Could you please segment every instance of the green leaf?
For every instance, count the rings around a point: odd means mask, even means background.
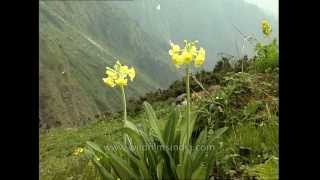
[[[96,158],[97,157],[95,153],[94,153],[92,149],[86,149],[86,152],[88,156],[93,163],[98,169],[101,175],[106,179],[115,179],[115,177],[110,173],[107,171],[109,170],[105,169],[110,167],[106,167],[101,164]]]
[[[193,131],[195,122],[196,120],[196,113],[192,112],[190,115],[189,133],[188,135],[188,132],[187,118],[187,113],[184,113],[184,115],[182,119],[180,121],[179,128],[180,126],[181,137],[180,141],[181,145],[186,146],[188,146],[190,142],[191,135]],[[190,136],[190,137],[188,136],[189,134]]]
[[[139,159],[132,155],[130,151],[124,150],[125,156],[129,158],[130,159],[132,163],[134,163],[136,167],[140,167],[136,170],[139,172],[140,172],[144,180],[145,179],[152,179],[150,173],[149,175],[148,169],[145,162],[144,161],[143,156],[139,157],[141,159]]]
[[[191,179],[194,180],[204,180],[206,177],[206,172],[207,168],[203,166],[199,166],[193,173]]]
[[[221,128],[215,131],[213,135],[210,139],[210,144],[212,144],[212,142],[221,136],[228,128],[229,127],[224,127],[222,128]]]
[[[204,162],[205,157],[206,153],[207,152],[200,149],[195,148],[192,154],[193,159],[192,162],[192,169],[195,169],[199,167],[202,162]],[[195,146],[196,144],[196,148],[198,146],[205,145],[209,145],[206,142],[207,133],[207,129],[206,129],[202,131],[199,136],[197,140]]]
[[[106,170],[104,166],[102,166],[100,162],[94,158],[92,160],[93,162],[96,166],[101,174],[104,178],[105,179],[116,179],[116,177],[115,177],[110,173]]]
[[[164,142],[168,145],[172,145],[174,141],[175,135],[175,131],[178,118],[177,114],[175,110],[174,109],[171,113],[169,118],[166,123],[163,135],[164,139]]]
[[[105,152],[96,144],[92,142],[88,141],[87,144],[89,147],[98,152],[105,155]]]
[[[144,138],[142,135],[142,132],[138,130],[136,126],[131,122],[130,121],[126,121],[125,128],[122,129],[122,131],[130,137],[134,144],[139,145],[143,145],[145,143]]]
[[[163,172],[164,166],[163,168],[164,162],[162,159],[157,165],[157,178],[160,180],[164,179],[163,178]]]
[[[127,161],[124,160],[119,157],[116,156],[110,153],[107,154],[110,156],[110,163],[113,168],[118,176],[122,178],[120,179],[127,179],[129,177],[135,179],[139,179],[137,175],[131,168]]]
[[[215,152],[216,151],[212,150],[208,152],[208,156],[204,158],[206,158],[207,169],[206,172],[206,178],[207,180],[210,175],[211,175],[213,167],[215,161],[214,159],[215,155]]]
[[[149,119],[148,123],[155,133],[156,137],[160,142],[160,144],[166,146],[162,137],[161,131],[160,130],[157,124],[157,118],[154,111],[149,103],[145,102],[144,101],[144,105],[148,115]],[[169,162],[171,170],[174,172],[176,171],[176,167],[175,162],[171,154],[166,147],[164,151],[169,158]]]
[[[206,144],[207,133],[207,129],[205,126],[205,129],[200,132],[200,134],[197,139],[195,144],[197,145],[201,145]]]
[[[131,121],[127,120],[124,125],[125,128],[127,128],[131,129],[136,132],[139,133],[139,131],[135,124],[134,125]]]
[[[144,104],[147,114],[149,118],[149,121],[148,121],[152,129],[156,134],[157,137],[163,146],[165,144],[161,134],[161,132],[157,124],[158,122],[157,123],[157,118],[154,111],[149,103],[145,102],[144,103]]]
[[[96,156],[92,159],[95,159],[95,157],[98,157],[95,152],[96,152],[100,153],[98,154],[103,156],[101,157],[107,161],[111,160],[110,159],[110,157],[96,144],[92,142],[88,141],[87,144],[87,148],[88,146],[87,150],[92,153],[93,156]]]
[[[191,154],[191,150],[187,149],[185,155],[183,164],[183,168],[185,175],[184,175],[186,179],[190,179],[192,174],[192,163]]]
[[[181,164],[178,164],[176,169],[177,171],[178,179],[182,179],[180,180],[185,179],[185,176],[183,175],[185,175],[183,167]]]

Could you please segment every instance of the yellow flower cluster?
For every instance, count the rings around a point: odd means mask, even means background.
[[[84,150],[85,149],[78,147],[80,148],[78,148],[74,151],[73,155],[77,156],[81,154]]]
[[[173,43],[169,44],[171,45],[171,49],[169,51],[169,55],[171,56],[172,62],[178,68],[182,65],[190,64],[194,59],[194,65],[197,67],[201,66],[203,63],[205,59],[205,49],[201,47],[198,49],[197,50],[196,44],[199,41],[189,42],[185,40],[185,46],[182,50],[179,45]]]
[[[262,20],[261,25],[262,31],[265,36],[269,36],[271,34],[272,30],[270,23],[266,20]]]
[[[129,77],[132,82],[135,76],[135,70],[132,66],[132,68],[128,68],[128,66],[124,65],[120,65],[122,64],[118,61],[117,61],[113,69],[109,67],[106,67],[106,73],[107,77],[105,78],[103,78],[104,83],[105,83],[111,87],[115,87],[116,85],[121,86],[126,86],[128,81],[127,78]]]

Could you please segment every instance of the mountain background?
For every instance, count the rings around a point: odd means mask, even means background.
[[[204,67],[207,71],[213,68],[218,59],[217,53],[222,52],[235,55],[247,54],[252,55],[249,45],[241,52],[242,42],[242,37],[233,25],[237,27],[244,33],[261,39],[260,24],[261,19],[268,19],[273,27],[275,36],[278,37],[278,23],[276,19],[256,6],[241,0],[163,0],[159,1],[145,0],[136,0],[132,1],[39,1],[39,21],[40,25],[39,40],[39,88],[40,92],[39,97],[40,127],[45,128],[78,126],[94,119],[95,115],[109,111],[114,112],[121,108],[119,89],[107,88],[102,81],[106,66],[112,66],[118,57],[122,63],[136,67],[137,73],[135,81],[129,84],[126,92],[129,98],[139,97],[147,92],[161,88],[166,88],[175,80],[181,77],[181,72],[175,70],[168,57],[169,41],[181,42],[185,39],[192,40],[199,40],[201,46],[207,50],[207,59]],[[160,10],[155,9],[160,2]]]

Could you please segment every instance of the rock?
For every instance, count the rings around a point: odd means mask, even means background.
[[[213,85],[209,87],[208,90],[210,92],[214,92],[218,91],[221,87],[218,85]]]
[[[201,92],[196,92],[192,93],[191,97],[194,98],[202,97],[208,95],[208,92],[206,91],[199,91]]]
[[[175,103],[177,105],[178,105],[182,103],[186,98],[186,93],[184,93],[182,94],[177,97],[176,96]]]

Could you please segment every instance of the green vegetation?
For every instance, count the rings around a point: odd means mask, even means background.
[[[166,179],[278,179],[278,159],[279,155],[278,130],[278,49],[276,39],[271,42],[256,42],[254,50],[256,55],[252,57],[245,56],[237,59],[223,55],[211,71],[196,71],[192,66],[199,67],[205,62],[207,49],[197,47],[198,41],[185,41],[185,47],[181,49],[178,44],[170,43],[171,47],[169,54],[174,65],[185,70],[185,76],[169,85],[169,81],[174,80],[177,74],[168,64],[161,62],[165,57],[160,44],[152,43],[153,38],[144,35],[134,23],[125,24],[121,27],[116,25],[107,33],[99,33],[100,28],[85,25],[101,21],[91,21],[108,10],[117,18],[109,18],[107,24],[112,23],[118,18],[122,20],[128,18],[121,14],[121,9],[114,9],[108,6],[97,8],[98,4],[94,3],[85,8],[81,3],[72,6],[68,3],[48,3],[41,1],[42,20],[46,25],[42,26],[40,42],[42,50],[40,54],[41,61],[40,65],[46,76],[40,76],[40,82],[44,83],[41,90],[41,99],[42,117],[47,117],[46,126],[58,126],[47,130],[40,128],[40,179],[46,179],[153,179],[157,180]],[[68,49],[57,42],[54,47],[49,44],[51,32],[77,40],[66,42],[71,48],[79,47],[77,52],[80,56],[67,55],[64,51]],[[265,36],[264,40],[268,41],[272,32],[269,22],[265,20],[262,23],[262,32]],[[110,54],[118,54],[124,62],[134,66],[130,68],[117,62],[115,67]],[[76,23],[67,11],[77,10],[91,16],[74,15],[81,20]],[[110,33],[120,37],[117,31],[131,34],[120,40],[110,38]],[[68,73],[62,72],[63,78],[55,78],[55,71],[68,68]],[[108,95],[103,95],[103,88],[107,89],[100,81],[110,86]],[[169,88],[144,94],[149,90],[166,86]],[[82,120],[90,115],[96,115],[94,120]],[[160,74],[165,76],[160,80],[154,81]],[[121,94],[122,94],[123,112],[119,110],[121,106]],[[126,103],[126,93],[132,98]],[[100,60],[95,54],[104,53]],[[51,95],[60,93],[62,94],[53,99]],[[76,125],[72,118],[80,118]],[[104,66],[114,67],[105,71]],[[56,121],[60,118],[67,118],[63,121]],[[68,58],[67,64],[61,59]],[[104,71],[107,77],[101,78]],[[64,126],[75,126],[68,129]],[[96,8],[100,10],[92,14]],[[145,43],[136,43],[141,40]],[[90,47],[94,50],[85,50]],[[59,115],[54,113],[60,111]]]
[[[78,147],[84,147],[87,141],[95,142],[103,146],[112,145],[122,140],[121,130],[123,125],[123,118],[121,115],[117,116],[113,117],[115,118],[101,119],[78,128],[55,128],[51,129],[47,132],[40,132],[40,179],[46,180],[79,179],[100,179],[100,176],[92,164],[87,158],[83,157],[74,156],[73,153]],[[165,120],[167,115],[171,107],[165,102],[154,103],[157,117],[161,117],[159,121]],[[143,112],[133,117],[129,115],[128,120],[134,122],[137,126],[141,126],[141,120],[146,117],[146,113]]]
[[[228,70],[207,72],[200,72],[194,75],[197,80],[201,81],[203,87],[209,91],[207,95],[191,77],[190,87],[193,94],[198,93],[200,96],[192,96],[193,102],[192,109],[197,112],[192,136],[196,139],[200,136],[199,130],[204,129],[210,134],[223,127],[229,127],[227,131],[218,139],[214,141],[215,149],[212,160],[213,164],[213,170],[211,175],[217,178],[223,179],[244,177],[265,179],[271,177],[277,177],[277,162],[272,160],[274,156],[278,157],[278,91],[277,87],[278,81],[278,75],[276,71],[270,71],[261,73],[248,70],[247,72],[237,72],[234,67]],[[40,141],[40,175],[42,179],[83,179],[100,179],[99,173],[85,156],[76,157],[72,155],[73,151],[78,147],[85,147],[87,141],[92,141],[102,146],[116,144],[122,142],[122,114],[114,114],[112,118],[101,118],[96,122],[78,128],[64,129],[53,129],[46,133],[41,134]],[[168,121],[169,115],[175,105],[172,105],[180,86],[184,90],[183,81],[176,81],[169,89],[155,92],[141,99],[148,99],[147,101],[153,98],[152,105],[154,108],[159,126],[163,129]],[[129,120],[135,124],[141,130],[146,122],[147,114],[143,109],[135,113],[129,112]],[[209,87],[213,85],[219,86],[221,88],[211,91]],[[251,59],[248,60],[250,66],[255,62]],[[211,81],[209,77],[216,77],[216,81]],[[166,94],[167,98],[161,97]],[[129,103],[128,108],[132,105]]]
[[[265,45],[260,44],[262,43],[257,43],[256,48],[257,55],[256,60],[254,65],[256,70],[259,72],[270,71],[275,70],[278,66],[278,51],[277,42],[275,38],[272,42],[272,43]]]
[[[254,170],[251,174],[247,174],[248,169],[257,165],[263,165],[266,161],[274,156],[278,157],[278,118],[277,91],[276,86],[277,82],[276,73],[249,74],[245,74],[251,78],[251,85],[238,83],[238,88],[231,88],[231,82],[226,86],[222,85],[220,90],[211,94],[212,100],[206,96],[199,99],[197,105],[192,108],[199,110],[196,122],[193,136],[197,135],[197,128],[204,127],[203,123],[208,123],[214,129],[228,124],[229,128],[216,143],[216,149],[213,162],[214,162],[213,175],[216,177],[226,178],[248,176],[258,176]],[[73,151],[78,147],[85,147],[86,141],[93,141],[102,146],[115,144],[121,142],[123,138],[121,137],[122,117],[120,114],[112,119],[102,119],[94,123],[89,124],[79,128],[65,129],[53,129],[46,133],[41,134],[40,141],[40,170],[42,179],[67,179],[71,177],[75,179],[98,179],[98,173],[94,168],[90,169],[86,165],[90,162],[84,157],[80,158],[72,155]],[[166,121],[172,107],[170,100],[155,102],[152,104],[162,127]],[[130,121],[141,127],[144,120],[147,116],[145,111],[141,111],[133,116],[128,116]],[[233,89],[232,95],[228,96],[223,100],[215,100],[215,96],[222,97],[231,89]],[[243,93],[249,89],[253,90],[253,94],[249,94],[245,96],[238,93]],[[236,73],[231,73],[230,77],[237,77]],[[206,122],[209,118],[212,122]],[[277,168],[271,170],[277,172]],[[239,102],[235,104],[232,102]]]
[[[274,157],[272,157],[269,159],[264,163],[256,165],[247,169],[248,174],[255,177],[260,180],[260,179],[263,180],[267,179],[274,180],[278,179],[278,174],[279,174],[277,170],[278,170],[278,158]]]
[[[124,148],[119,149],[115,152],[106,151],[95,144],[88,142],[88,153],[93,161],[97,166],[105,179],[115,179],[119,176],[122,180],[130,177],[130,179],[207,179],[213,165],[211,159],[214,154],[214,149],[212,148],[205,151],[198,148],[193,149],[189,148],[189,142],[191,137],[188,128],[193,129],[193,122],[189,128],[187,122],[187,117],[179,117],[180,115],[176,110],[172,111],[167,121],[164,125],[163,129],[158,125],[158,121],[152,108],[148,103],[145,103],[146,110],[148,115],[143,124],[144,129],[138,129],[134,124],[129,121],[126,122],[124,130],[129,136],[128,141],[132,141],[128,145],[128,149]],[[218,130],[212,135],[209,144],[207,141],[207,135],[206,131],[202,131],[202,133],[193,145],[196,147],[200,147],[211,144],[213,140],[217,139],[227,128],[223,128]],[[114,153],[123,155],[123,157],[114,155]],[[182,150],[178,148],[183,147],[185,148]],[[100,156],[98,160],[94,159]],[[154,145],[154,149],[150,148]],[[163,149],[156,147],[164,147]]]

